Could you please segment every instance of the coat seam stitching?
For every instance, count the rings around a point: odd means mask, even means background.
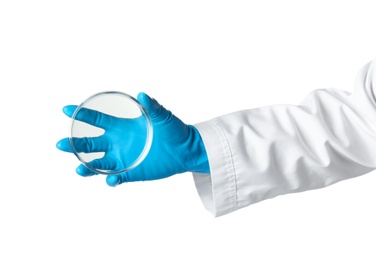
[[[237,181],[234,162],[233,155],[233,153],[231,149],[229,141],[227,137],[218,122],[214,122],[212,123],[216,126],[215,127],[217,133],[219,130],[219,134],[224,140],[225,144],[225,148],[228,149],[229,156],[229,163],[226,159],[226,164],[230,163],[229,164],[230,168],[230,170],[227,174],[230,179],[233,179],[233,184],[231,185],[233,189],[232,194],[233,192],[234,200],[234,206],[236,211],[238,209],[238,205],[237,186]]]

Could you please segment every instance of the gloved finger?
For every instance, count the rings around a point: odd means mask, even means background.
[[[142,92],[140,92],[137,97],[137,99],[143,106],[147,111],[149,115],[152,120],[157,122],[166,120],[172,116],[172,113],[168,110],[167,110],[154,99],[149,97],[148,95]]]
[[[109,145],[107,140],[102,136],[98,137],[86,138],[73,138],[73,143],[76,151],[79,152],[84,152],[88,153],[93,152],[100,152],[105,151],[107,150]],[[64,138],[57,142],[56,146],[59,150],[73,153],[73,151],[70,144],[69,138]]]
[[[98,137],[92,137],[72,138],[73,145],[76,152],[92,153],[90,152],[104,152],[108,150],[109,145],[108,138],[107,140],[104,136],[100,136]]]
[[[121,177],[118,175],[108,175],[106,178],[106,182],[109,186],[114,187],[120,184]]]
[[[132,170],[130,171],[124,172],[120,174],[114,175],[109,175],[106,177],[106,181],[108,185],[114,187],[123,183],[130,182],[141,181],[145,180],[145,179],[144,175],[140,173],[141,172],[136,170]]]
[[[135,171],[134,170],[130,170],[132,171],[122,173],[117,175],[109,175],[106,180],[108,185],[113,186],[120,185],[120,184],[128,182],[142,181],[145,179],[143,175],[141,175]],[[110,184],[114,184],[115,185],[110,185]]]
[[[71,152],[71,153],[73,152],[70,145],[69,138],[64,138],[62,139],[56,143],[56,146],[59,150],[67,152]]]
[[[63,113],[69,117],[73,117],[72,116],[77,108],[79,106],[75,105],[68,105],[64,107],[63,108]]]
[[[76,169],[76,173],[81,176],[86,177],[94,175],[96,175],[98,174],[94,172],[88,169],[88,168],[81,164],[82,165],[79,165]]]
[[[106,126],[108,126],[112,124],[113,120],[118,118],[114,117],[91,109],[85,108],[80,108],[79,112],[76,114],[75,119],[79,121],[81,121],[100,128],[106,129]],[[68,105],[63,108],[63,113],[69,117],[72,117],[77,107],[76,105]]]
[[[114,159],[113,158],[104,156],[104,157],[97,159],[94,160],[88,163],[89,167],[91,167],[95,169],[104,170],[109,170],[113,171],[120,170],[117,166],[117,161]]]

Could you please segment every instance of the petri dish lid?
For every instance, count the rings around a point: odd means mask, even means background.
[[[139,165],[145,158],[149,151],[151,146],[153,134],[153,129],[151,120],[147,112],[137,99],[125,93],[116,91],[107,91],[95,94],[89,97],[77,107],[71,118],[69,138],[70,145],[73,152],[83,165],[93,172],[101,174],[118,174],[132,169]]]

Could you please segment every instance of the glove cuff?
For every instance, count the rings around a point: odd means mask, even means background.
[[[210,168],[207,154],[204,143],[200,134],[196,127],[192,125],[188,125],[190,138],[190,142],[188,148],[189,150],[187,154],[188,157],[186,161],[188,165],[187,166],[187,170],[191,172],[208,173],[210,173]]]

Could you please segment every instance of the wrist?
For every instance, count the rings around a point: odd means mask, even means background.
[[[187,156],[188,158],[186,159],[187,165],[187,171],[193,172],[206,173],[210,174],[210,168],[207,154],[204,143],[200,134],[196,127],[192,126],[193,125],[188,125],[190,139],[188,143]]]

